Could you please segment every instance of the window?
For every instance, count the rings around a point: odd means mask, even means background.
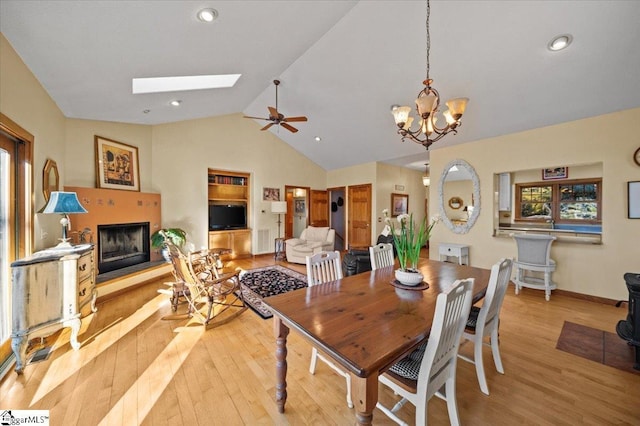
[[[547,183],[532,183],[516,184],[516,221],[553,221],[557,223],[601,223],[601,179],[589,179],[587,180],[574,180],[551,184]]]

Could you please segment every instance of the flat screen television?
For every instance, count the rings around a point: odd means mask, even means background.
[[[242,205],[215,205],[211,204],[209,207],[209,229],[213,231],[216,230],[239,229],[246,228],[247,226],[246,206]]]

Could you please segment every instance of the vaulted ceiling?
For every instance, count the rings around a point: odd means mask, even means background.
[[[279,91],[279,110],[286,115],[307,115],[309,122],[295,124],[300,131],[294,134],[274,125],[270,131],[327,170],[373,161],[382,161],[423,170],[429,152],[413,142],[401,143],[389,110],[393,104],[412,105],[426,75],[426,1],[29,1],[1,0],[0,5],[0,30],[67,117],[144,124],[155,124],[241,112],[253,116],[267,116],[267,107],[275,104],[274,78],[282,81]],[[436,1],[431,3],[431,76],[443,99],[465,96],[471,99],[458,134],[445,137],[433,149],[640,106],[640,1]],[[175,76],[229,73],[243,74],[233,88],[132,95],[131,80],[135,77]],[[555,35],[571,33],[574,42],[564,51],[552,52],[546,46]],[[208,25],[195,18],[202,7],[214,7],[219,13],[218,19]],[[177,109],[168,103],[176,98],[183,102]],[[255,121],[256,131],[267,122]]]

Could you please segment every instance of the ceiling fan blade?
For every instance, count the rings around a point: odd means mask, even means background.
[[[298,132],[298,129],[297,129],[290,125],[286,123],[283,122],[279,124],[286,129],[294,133]]]
[[[305,116],[299,116],[295,117],[288,117],[282,120],[284,122],[305,122],[307,121],[307,117]]]
[[[264,120],[270,120],[267,118],[258,117],[248,116],[243,116],[243,118],[255,119]]]
[[[276,108],[272,107],[269,106],[268,109],[271,117],[273,117],[277,119],[279,116],[279,114]]]
[[[270,123],[268,124],[259,130],[265,131],[264,130],[270,129],[269,128],[274,125],[274,123]]]

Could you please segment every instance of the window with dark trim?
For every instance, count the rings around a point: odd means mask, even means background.
[[[573,223],[596,224],[601,223],[602,179],[581,179],[579,180],[565,180],[553,183],[541,182],[515,184],[516,195],[515,221],[547,222],[552,220],[556,223]]]

